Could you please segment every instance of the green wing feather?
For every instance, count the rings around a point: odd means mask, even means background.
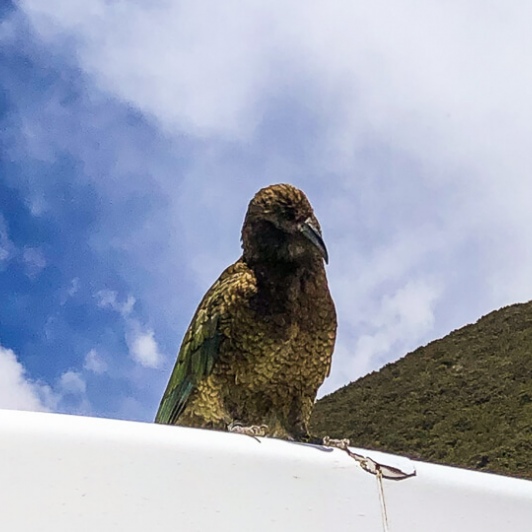
[[[187,335],[180,350],[178,357],[155,419],[155,423],[174,424],[184,409],[191,393],[200,380],[211,373],[218,354],[221,335],[217,329],[218,317],[214,316],[204,323],[197,324],[193,321]]]
[[[184,337],[177,360],[161,402],[155,419],[155,423],[168,424],[175,424],[184,409],[191,394],[200,381],[211,373],[218,357],[221,342],[224,338],[221,328],[222,323],[227,322],[231,304],[237,291],[243,294],[245,288],[249,283],[247,269],[240,261],[226,269],[206,294],[200,304]]]

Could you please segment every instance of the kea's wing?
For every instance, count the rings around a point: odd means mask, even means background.
[[[244,303],[256,290],[255,277],[242,261],[238,262],[226,269],[205,295],[198,308],[184,337],[174,368],[163,396],[155,419],[155,423],[168,424],[174,424],[183,411],[190,395],[199,382],[210,374],[217,360],[221,344],[227,336],[231,326],[231,318],[234,313],[235,306]]]

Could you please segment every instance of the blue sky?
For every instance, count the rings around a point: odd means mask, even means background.
[[[381,0],[366,5],[340,0],[313,3],[287,2],[141,1],[22,0],[0,6],[0,297],[0,407],[53,411],[143,420],[153,418],[184,332],[201,297],[223,268],[240,256],[239,232],[248,201],[259,188],[275,182],[290,182],[306,191],[319,217],[331,257],[328,274],[341,322],[331,376],[320,391],[325,394],[498,307],[532,298],[531,124],[532,40],[527,25],[532,8],[501,3],[453,2],[436,5]]]

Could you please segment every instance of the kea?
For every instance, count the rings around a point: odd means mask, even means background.
[[[226,430],[309,442],[309,422],[318,389],[329,373],[337,326],[335,307],[329,291],[324,264],[328,262],[328,255],[317,219],[307,198],[301,190],[289,184],[276,184],[259,190],[249,204],[242,229],[242,257],[224,271],[203,298],[183,339],[176,363],[163,396],[155,419],[157,423]]]

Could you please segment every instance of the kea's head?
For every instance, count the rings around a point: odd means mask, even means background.
[[[302,191],[289,184],[277,184],[269,186],[258,191],[249,204],[242,231],[242,241],[244,253],[244,259],[249,263],[264,262],[301,263],[328,260],[327,250],[322,238],[320,227],[309,201]]]

